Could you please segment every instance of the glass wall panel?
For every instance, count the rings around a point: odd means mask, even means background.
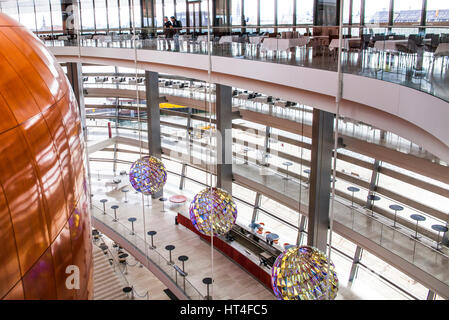
[[[379,24],[377,23],[387,24],[389,19],[389,10],[390,0],[365,0],[365,10],[364,14],[365,20],[365,24]]]
[[[163,5],[162,0],[156,0],[155,3],[155,25],[160,28],[163,26],[163,15],[164,17],[163,9]]]
[[[257,5],[257,0],[245,0],[244,3],[244,18],[246,22],[247,25],[257,25],[258,16]]]
[[[402,24],[407,25],[416,24],[420,24],[421,20],[422,4],[423,0],[394,0],[393,17],[393,24]]]
[[[106,4],[106,0],[95,0],[95,10],[96,24],[96,28],[99,29],[107,29],[107,15]]]
[[[164,0],[164,9],[165,13],[163,14],[169,18],[175,15],[175,11],[174,2],[173,0]]]
[[[447,24],[448,21],[449,23],[449,1],[445,0],[427,0],[427,4],[426,23],[430,25]]]
[[[62,18],[61,5],[59,0],[50,0],[51,8],[52,21],[53,27],[53,31],[62,31]]]
[[[36,0],[35,3],[36,11],[37,31],[47,31],[51,30],[51,19],[50,2],[47,0]]]
[[[1,4],[2,12],[7,14],[11,17],[18,21],[19,21],[18,9],[17,2],[15,1],[8,1],[6,2],[2,2]]]
[[[93,4],[93,0],[80,0],[80,6],[82,29],[85,30],[92,30],[95,28],[94,23],[94,15]]]
[[[274,25],[275,2],[274,0],[260,0],[260,8],[261,6],[260,15],[260,25]]]
[[[285,0],[281,1],[278,1],[278,6],[277,11],[278,9],[278,15],[277,20],[278,25],[289,25],[293,24],[293,4],[295,0]]]
[[[361,1],[363,0],[353,0],[352,17],[352,24],[355,25],[359,25],[361,21]]]
[[[130,15],[129,0],[120,0],[120,27],[122,28],[126,28],[126,29],[130,28]]]
[[[119,17],[118,0],[107,0],[108,2],[108,10],[109,28],[112,29],[118,29],[119,27]]]
[[[343,5],[343,23],[345,24],[349,24],[350,10],[350,4],[351,0],[344,0]]]
[[[230,0],[231,2],[231,25],[241,25],[242,21],[242,16],[241,18],[242,10],[242,0]]]
[[[187,25],[186,6],[186,1],[184,0],[177,0],[176,3],[176,16],[177,20],[181,21],[183,27],[185,27]]]
[[[22,0],[18,2],[19,5],[20,23],[32,31],[36,31],[36,23],[34,9],[34,5],[33,0]]]
[[[296,23],[299,24],[313,24],[313,16],[314,0],[296,0],[297,2],[297,9],[296,7],[297,13],[297,19]]]

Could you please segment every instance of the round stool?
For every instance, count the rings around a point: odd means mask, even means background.
[[[304,169],[303,171],[306,175],[307,173],[307,182],[305,183],[310,184],[310,176],[311,170],[309,169]]]
[[[102,244],[99,246],[101,250],[102,250],[105,255],[109,252],[106,251],[108,250],[108,246],[106,244]]]
[[[173,245],[168,245],[164,248],[169,251],[169,260],[168,264],[172,265],[175,263],[172,260],[172,250],[176,249],[175,248],[175,246]]]
[[[395,212],[394,219],[394,224],[391,226],[396,229],[400,229],[400,227],[398,226],[396,226],[397,218],[397,211],[401,211],[405,209],[401,206],[396,204],[393,204],[388,207]]]
[[[207,300],[211,300],[211,297],[209,295],[209,285],[212,284],[213,280],[211,279],[213,278],[207,277],[203,279],[202,282],[207,285],[207,294],[205,298]]]
[[[127,193],[130,191],[127,189],[123,189],[121,190],[125,195],[125,201],[123,202],[127,203],[128,202],[127,197]]]
[[[441,250],[440,245],[440,233],[443,232],[443,233],[448,231],[449,230],[446,226],[442,225],[441,225],[436,224],[431,226],[432,229],[438,232],[437,246],[435,247],[434,248],[439,251]]]
[[[92,230],[92,234],[94,241],[98,241],[99,240],[99,236],[100,234],[98,230],[97,229],[93,229],[95,230]]]
[[[380,197],[373,194],[369,195],[368,194],[367,198],[370,202],[371,200],[371,213],[372,213],[371,217],[375,219],[377,219],[376,215],[375,217],[373,211],[374,205],[374,201],[379,201],[381,198]]]
[[[187,261],[189,259],[188,256],[182,255],[183,256],[179,256],[178,259],[178,260],[182,262],[182,271],[186,274],[184,275],[188,275],[185,271],[185,261]]]
[[[129,255],[127,253],[123,253],[118,256],[119,260],[119,263],[126,263],[126,259]]]
[[[132,226],[132,230],[131,235],[135,235],[134,230],[134,223],[137,219],[133,217],[127,219],[129,220],[127,221],[131,222]]]
[[[162,202],[163,206],[163,208],[161,212],[166,212],[165,207],[165,203],[167,200],[167,198],[162,197],[158,200]]]
[[[150,231],[146,233],[151,236],[151,244],[150,249],[156,249],[156,245],[155,247],[153,241],[153,236],[157,234],[157,232],[155,231]]]
[[[282,178],[285,180],[289,180],[289,166],[293,165],[293,163],[291,162],[287,162],[289,161],[285,162],[284,161],[283,165],[286,166],[287,170],[287,173],[286,177]]]
[[[114,217],[113,221],[115,222],[119,221],[118,220],[116,216],[116,211],[119,207],[118,205],[115,205],[111,206],[111,209],[115,210],[114,211]]]
[[[351,200],[351,207],[355,208],[354,203],[354,193],[359,192],[360,190],[359,188],[352,186],[351,186],[346,189],[352,193]]]
[[[244,164],[247,165],[248,163],[248,154],[249,148],[245,147],[243,150],[244,154]]]
[[[105,199],[101,199],[100,201],[103,205],[103,214],[106,214],[105,207],[105,203],[109,200]]]
[[[418,240],[422,237],[420,236],[418,236],[418,224],[420,221],[424,221],[427,219],[423,216],[418,214],[413,214],[409,217],[412,219],[416,221],[415,235],[412,234],[411,237],[417,240]]]
[[[125,287],[122,289],[125,294],[126,294],[128,298],[130,298],[129,295],[131,292],[131,299],[134,299],[133,288],[131,287]]]

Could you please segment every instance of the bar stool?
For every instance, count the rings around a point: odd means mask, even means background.
[[[104,244],[102,244],[99,246],[101,250],[102,250],[105,255],[107,255],[108,246],[107,245],[103,243]]]
[[[397,211],[401,211],[405,209],[403,207],[399,205],[393,204],[394,205],[390,205],[389,207],[392,211],[393,209],[395,213],[394,220],[394,224],[391,226],[396,229],[400,229],[400,227],[398,226],[396,226],[397,218]]]
[[[162,202],[163,206],[163,208],[161,212],[166,212],[165,207],[165,203],[167,200],[167,198],[162,197],[158,200]]]
[[[119,207],[118,205],[115,205],[111,206],[111,209],[115,210],[114,211],[114,217],[113,221],[115,222],[119,221],[118,220],[116,216],[116,211]]]
[[[289,166],[293,165],[293,163],[286,161],[288,162],[284,162],[283,165],[286,166],[287,170],[287,176],[282,179],[286,180],[289,180]]]
[[[92,230],[92,233],[94,241],[98,241],[99,240],[99,236],[100,234],[98,230],[97,229],[93,229],[95,230]]]
[[[153,241],[153,236],[157,234],[157,232],[155,231],[150,231],[146,233],[151,236],[151,244],[150,249],[156,249],[156,245],[155,247]]]
[[[354,193],[359,192],[360,190],[359,188],[352,186],[351,186],[346,189],[351,192],[352,192],[351,203],[351,207],[356,207],[352,204],[354,204]]]
[[[245,147],[243,150],[244,154],[244,164],[247,165],[248,163],[248,154],[249,148]]]
[[[130,191],[127,189],[123,189],[121,190],[125,195],[125,201],[123,202],[128,203],[127,197],[127,193]]]
[[[169,251],[169,260],[168,264],[171,265],[175,264],[174,263],[172,260],[172,250],[176,249],[175,248],[175,246],[173,245],[168,245],[164,248]]]
[[[437,224],[431,226],[432,229],[438,232],[437,245],[438,246],[434,247],[435,249],[439,251],[441,250],[440,245],[441,244],[440,239],[440,233],[443,232],[443,233],[448,231],[449,230],[446,226]]]
[[[134,223],[137,219],[134,217],[128,218],[128,221],[131,222],[132,226],[132,230],[131,235],[135,235],[134,230]]]
[[[379,201],[381,198],[380,197],[373,194],[371,194],[367,196],[367,198],[370,202],[371,200],[371,213],[372,213],[371,217],[375,219],[377,219],[377,217],[375,217],[373,211],[374,205],[374,201]]]
[[[100,201],[103,205],[103,214],[106,214],[105,207],[105,203],[109,200],[105,199],[101,199]]]
[[[207,277],[203,279],[202,282],[207,285],[207,294],[205,298],[207,300],[211,300],[211,298],[209,294],[209,285],[212,284],[213,280],[211,279],[213,278]]]
[[[307,183],[309,186],[310,182],[310,176],[311,170],[309,169],[305,169],[302,171],[308,175],[307,178]]]
[[[182,255],[178,257],[178,260],[182,262],[182,271],[186,274],[184,275],[188,275],[189,274],[185,272],[185,261],[187,261],[189,259],[188,256]]]
[[[415,235],[412,234],[411,237],[417,240],[418,240],[422,237],[420,236],[418,236],[418,224],[420,221],[424,221],[427,219],[423,216],[418,214],[413,214],[409,217],[412,219],[416,221]]]
[[[134,297],[133,288],[128,286],[126,287],[125,287],[122,289],[124,293],[125,293],[127,297],[132,299],[133,301]],[[129,295],[131,292],[131,298]]]

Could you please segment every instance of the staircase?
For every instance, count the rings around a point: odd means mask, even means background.
[[[94,300],[128,300],[127,295],[122,291],[125,286],[127,286],[121,278],[115,272],[113,267],[110,263],[108,259],[109,255],[105,255],[101,249],[94,244],[93,247],[93,254],[94,272],[93,276],[94,284]]]

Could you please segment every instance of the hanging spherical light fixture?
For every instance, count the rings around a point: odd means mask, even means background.
[[[219,188],[206,188],[195,196],[190,205],[190,218],[196,229],[204,235],[211,236],[211,223],[212,225],[214,235],[223,235],[230,231],[236,220],[237,216],[237,209],[231,195],[225,191]]]
[[[338,280],[333,263],[327,259],[326,255],[318,249],[307,246],[295,246],[288,249],[278,256],[272,268],[272,287],[276,296],[280,300],[318,300],[335,299],[338,289]],[[327,284],[326,278],[329,263],[330,263],[329,286]]]
[[[144,194],[145,195],[151,195],[156,193],[161,190],[164,186],[166,182],[167,178],[167,174],[166,169],[162,161],[152,156],[144,157],[134,162],[130,169],[129,178],[131,184],[135,190]]]

